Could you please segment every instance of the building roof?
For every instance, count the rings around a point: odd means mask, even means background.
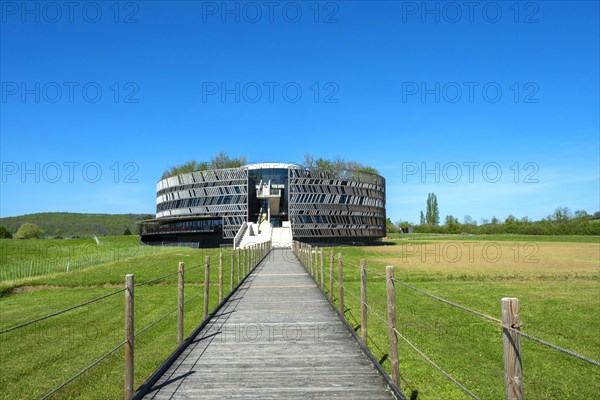
[[[298,164],[290,163],[269,162],[265,163],[258,163],[250,164],[240,167],[243,169],[249,170],[264,169],[279,169],[277,168],[286,169],[304,169],[306,168]]]

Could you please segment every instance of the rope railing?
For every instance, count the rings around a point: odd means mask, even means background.
[[[126,344],[125,340],[118,345],[114,348],[99,358],[94,361],[83,369],[65,381],[60,385],[42,397],[41,400],[44,400],[49,398],[65,387],[76,379],[83,374],[91,369],[99,363],[104,360],[117,351]]]
[[[151,279],[151,280],[136,284],[135,283],[135,287],[140,287],[148,285],[165,279],[170,277],[175,276],[179,273],[178,272],[174,272],[174,273],[167,274],[156,278]]]
[[[169,311],[165,314],[143,328],[134,334],[134,337],[137,337],[146,331],[159,323],[179,309],[179,306],[176,306],[176,307]]]
[[[394,282],[437,300],[470,313],[499,324],[503,328],[507,329],[519,335],[544,345],[548,347],[581,360],[600,367],[600,362],[597,361],[572,351],[553,344],[537,337],[525,333],[518,329],[503,325],[500,319],[490,316],[480,312],[450,301],[422,290],[407,284],[394,278]]]
[[[334,301],[334,283],[340,292],[337,299],[340,304],[340,313],[347,319],[343,305],[343,294],[347,294],[364,308],[361,320],[361,325],[365,324],[362,340],[366,346],[369,338],[366,334],[366,316],[368,312],[390,327],[390,334],[399,337],[428,363],[436,369],[461,390],[471,398],[479,399],[474,393],[437,364],[396,329],[395,314],[395,297],[393,285],[397,284],[443,303],[497,324],[503,328],[505,365],[505,380],[507,393],[517,393],[514,398],[522,399],[522,389],[521,354],[519,337],[523,337],[593,365],[600,367],[600,362],[521,331],[522,326],[519,320],[518,299],[512,298],[502,298],[502,304],[503,318],[499,319],[425,291],[393,277],[393,267],[386,267],[386,274],[367,268],[365,260],[361,260],[361,266],[342,259],[342,254],[338,253],[337,263],[339,271],[339,279],[334,278],[333,270],[335,262],[334,251],[332,247],[330,257],[329,290],[323,292],[328,294],[332,302]],[[364,289],[366,294],[366,273],[385,278],[388,286],[388,319],[383,316],[362,299]],[[319,252],[318,247],[316,252],[311,245],[295,242],[292,249],[301,262],[318,284],[319,279],[318,256],[313,261],[313,254]],[[361,269],[361,299],[343,284],[343,270],[345,266]],[[394,383],[398,386],[400,380],[399,373],[394,374],[394,362],[392,361],[392,372]],[[324,288],[323,261],[321,257],[321,284]],[[390,335],[390,347],[397,346],[397,339],[392,340]]]
[[[2,334],[18,329],[25,327],[32,324],[37,323],[42,321],[65,313],[94,303],[117,294],[125,291],[125,289],[122,289],[115,291],[99,297],[90,300],[67,308],[35,319],[14,326],[0,331],[0,334]]]
[[[82,375],[123,347],[125,347],[126,368],[125,387],[125,396],[131,396],[133,388],[133,339],[141,335],[178,311],[178,344],[182,344],[184,306],[202,297],[205,299],[204,306],[205,312],[203,321],[210,317],[208,313],[209,288],[215,285],[219,287],[219,304],[223,302],[223,296],[225,280],[229,280],[229,295],[235,290],[236,276],[238,286],[264,259],[271,249],[271,242],[265,242],[249,246],[245,249],[231,250],[230,256],[221,251],[218,258],[218,282],[211,282],[210,275],[210,256],[206,256],[206,261],[188,268],[184,268],[184,263],[179,263],[179,271],[163,275],[134,285],[133,275],[127,275],[126,284],[124,288],[29,321],[1,330],[0,334],[7,333],[97,302],[120,293],[125,293],[126,304],[125,309],[126,330],[125,328],[125,340],[99,358],[95,360],[42,397],[44,399],[48,399]],[[136,332],[133,326],[133,289],[146,286],[174,276],[178,276],[178,305]],[[183,297],[184,281],[184,271],[189,271],[204,267],[204,292],[199,293],[184,301]]]
[[[458,308],[462,310],[479,316],[485,319],[498,323],[503,322],[499,319],[480,312],[458,304],[427,292],[410,285],[397,279],[393,279],[394,282],[427,296],[454,307]]]
[[[479,397],[478,397],[462,384],[443,369],[433,361],[419,349],[413,344],[403,335],[396,329],[393,331],[402,339],[416,352],[426,361],[435,368],[465,393],[471,397],[475,399],[479,400]]]
[[[394,330],[399,337],[401,338],[414,350],[426,361],[434,367],[439,371],[464,392],[470,396],[475,399],[480,399],[476,396],[472,392],[434,362],[403,335],[396,329],[394,327]],[[385,324],[387,325],[388,321],[386,320],[366,303],[365,305],[368,309],[372,313]],[[348,294],[360,303],[362,302],[362,300],[342,285],[346,294]]]
[[[593,365],[600,367],[600,362],[572,351],[553,344],[546,341],[538,338],[532,335],[527,334],[515,328],[502,325],[503,328],[515,333],[515,334],[519,335],[553,349]]]

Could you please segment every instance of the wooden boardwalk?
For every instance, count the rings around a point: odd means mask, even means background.
[[[390,399],[394,397],[382,377],[365,355],[291,250],[279,249],[272,251],[161,377],[146,394],[145,399],[288,399],[292,398],[329,399]]]

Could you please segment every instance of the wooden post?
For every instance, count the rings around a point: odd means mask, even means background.
[[[179,262],[178,287],[178,338],[177,342],[179,346],[183,341],[184,331],[184,262]]]
[[[319,285],[318,274],[318,269],[319,271],[318,265],[318,261],[317,263],[318,258],[316,256],[319,250],[316,246],[314,250],[310,256],[315,258],[311,260],[311,262],[313,266],[313,272],[314,278],[317,284],[318,285]]]
[[[234,260],[235,250],[232,250],[231,253],[231,262],[230,281],[230,292],[232,292],[234,287]]]
[[[330,261],[329,280],[329,292],[330,298],[333,302],[333,290],[334,286],[333,281],[333,275],[334,255],[334,251],[332,247],[330,255]]]
[[[223,256],[222,252],[220,252],[219,257],[219,289],[218,302],[221,303],[223,299]]]
[[[314,251],[313,270],[313,271],[317,285],[319,285],[319,265],[318,261],[319,247],[315,247]]]
[[[309,272],[311,275],[315,275],[313,274],[312,251],[312,245],[308,245],[307,260],[308,260]]]
[[[237,252],[237,284],[239,285],[241,278],[241,274],[240,269],[241,269],[240,265],[241,261],[241,255],[242,253],[240,249],[238,249]]]
[[[367,345],[368,336],[367,325],[367,316],[368,318],[367,309],[367,286],[366,267],[366,263],[365,259],[360,259],[360,269],[361,291],[361,338],[364,344]]]
[[[321,284],[321,288],[324,292],[324,251],[322,247],[320,250],[320,266]]]
[[[124,354],[125,352],[125,368],[124,391],[124,398],[128,399],[133,395],[134,375],[134,274],[127,274],[125,281],[126,286],[125,295],[125,332],[126,340]]]
[[[502,306],[503,343],[504,355],[504,364],[506,397],[507,400],[522,400],[524,396],[522,370],[522,365],[520,335],[507,329],[510,328],[519,330],[521,326],[520,321],[520,313],[519,300],[516,298],[502,298],[501,302]]]
[[[307,269],[307,265],[306,252],[306,245],[305,243],[301,243],[301,247],[302,263],[305,269]]]
[[[310,271],[309,252],[310,246],[310,245],[306,244],[305,247],[305,268],[306,268],[309,273]]]
[[[396,314],[394,280],[393,282],[394,274],[394,266],[386,266],[387,303],[388,313],[388,329],[390,349],[390,357],[392,380],[399,389],[400,387],[399,361],[398,358],[398,341],[396,333]]]
[[[204,288],[204,315],[203,319],[205,320],[208,316],[209,306],[209,298],[210,276],[210,256],[206,256],[205,261],[205,265]]]
[[[317,267],[315,255],[318,250],[318,246],[317,248],[315,245],[314,252],[311,246],[311,262],[312,272],[314,277],[318,284]]]
[[[345,312],[344,301],[343,275],[342,254],[340,251],[338,254],[338,279],[339,299],[338,297],[339,304],[339,308],[340,312],[341,312],[343,316]]]

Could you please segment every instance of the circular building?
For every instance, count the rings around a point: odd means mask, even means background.
[[[196,247],[216,247],[222,245],[244,246],[251,243],[272,240],[275,247],[290,247],[292,239],[308,242],[329,242],[333,243],[366,242],[384,237],[386,232],[385,189],[385,179],[379,175],[356,171],[325,171],[288,163],[263,163],[247,165],[237,168],[215,169],[185,173],[160,180],[157,184],[156,218],[142,223],[142,242],[149,244],[186,244]]]

